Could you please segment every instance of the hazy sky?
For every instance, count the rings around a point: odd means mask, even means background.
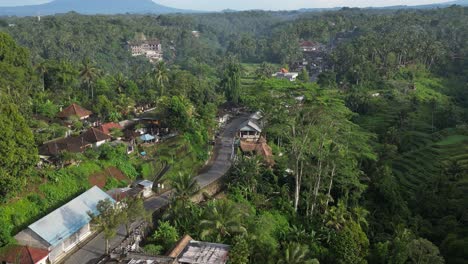
[[[347,6],[354,7],[383,6],[398,5],[414,5],[436,3],[450,1],[448,0],[366,0],[285,0],[204,0],[156,0],[155,2],[172,7],[188,9],[212,11],[226,9],[234,9],[238,10],[253,9],[286,10],[297,9],[302,8]],[[0,0],[0,6],[27,5],[49,2],[52,0]]]

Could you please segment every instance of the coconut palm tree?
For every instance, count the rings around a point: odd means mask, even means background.
[[[284,253],[277,262],[279,264],[319,264],[318,260],[316,259],[312,259],[308,256],[309,252],[308,247],[297,243],[291,243],[287,245],[287,246]]]
[[[81,80],[86,84],[88,91],[91,91],[91,97],[93,100],[94,96],[94,91],[92,85],[100,75],[100,73],[99,69],[95,67],[95,66],[89,59],[85,59],[81,67],[79,77],[80,75]]]
[[[35,66],[36,73],[37,72],[41,78],[42,84],[42,91],[46,90],[45,89],[45,76],[48,72],[48,66],[46,62],[44,61],[43,61],[39,63]]]
[[[118,93],[121,94],[124,92],[127,84],[127,80],[123,74],[122,73],[118,73],[114,78],[114,84]]]
[[[170,180],[170,185],[174,190],[174,197],[178,200],[186,201],[199,190],[199,186],[197,182],[194,177],[193,177],[189,174],[184,174],[180,173],[171,179]]]
[[[216,239],[217,242],[223,242],[226,238],[235,236],[234,235],[246,233],[247,231],[242,221],[242,219],[246,217],[247,213],[234,204],[234,203],[227,200],[218,200],[208,205],[206,210],[200,223],[201,233],[201,238],[203,239],[207,237],[212,236]]]
[[[349,213],[347,210],[345,203],[341,200],[340,200],[337,205],[332,207],[326,212],[325,217],[326,225],[335,229],[338,230],[342,229],[348,220],[349,218]]]
[[[162,97],[165,93],[166,84],[169,82],[169,75],[168,70],[164,61],[159,61],[161,62],[158,62],[153,70],[153,80],[160,90],[160,94]]]

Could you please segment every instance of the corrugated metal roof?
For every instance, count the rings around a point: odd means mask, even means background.
[[[89,211],[95,214],[98,214],[96,207],[100,200],[110,199],[113,202],[115,202],[109,195],[96,186],[95,186],[90,189],[56,210],[29,226],[29,228],[50,244],[51,246],[55,246],[73,234],[89,223],[91,219],[88,214]]]
[[[240,131],[255,131],[261,133],[262,131],[262,130],[259,125],[254,122],[255,121],[249,120],[245,122],[241,125]]]

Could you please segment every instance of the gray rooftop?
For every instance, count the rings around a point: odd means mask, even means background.
[[[181,254],[178,259],[178,263],[197,264],[225,264],[227,261],[230,248],[228,245],[214,243],[210,243],[197,241],[192,240],[187,246]]]
[[[113,202],[115,202],[109,195],[96,186],[94,186],[71,201],[34,223],[28,227],[53,247],[70,236],[75,233],[90,222],[91,218],[89,217],[88,212],[92,212],[94,214],[98,214],[96,207],[99,201],[109,199]]]
[[[245,122],[241,125],[240,131],[255,131],[261,133],[262,131],[262,130],[259,125],[252,120],[249,120]]]

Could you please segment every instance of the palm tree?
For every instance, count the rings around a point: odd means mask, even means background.
[[[159,61],[153,70],[153,78],[155,83],[158,87],[160,90],[160,95],[163,96],[165,92],[165,89],[166,85],[169,81],[169,77],[168,70],[164,61]]]
[[[367,219],[365,218],[369,215],[369,211],[365,209],[362,207],[359,206],[352,209],[352,215],[355,221],[363,227],[363,225],[367,227],[368,225]]]
[[[44,61],[39,63],[35,66],[35,68],[36,72],[40,75],[42,82],[42,91],[46,90],[45,89],[45,76],[48,72],[48,66],[46,62]]]
[[[286,248],[286,249],[283,256],[281,256],[277,263],[280,264],[319,264],[318,260],[316,259],[312,259],[308,257],[309,252],[308,247],[297,243],[290,243]]]
[[[123,93],[127,84],[127,80],[126,79],[122,73],[118,73],[114,78],[114,84],[116,87],[117,91],[119,94]]]
[[[92,85],[95,80],[100,76],[100,72],[98,68],[96,68],[94,64],[88,59],[85,59],[81,67],[80,72],[80,77],[85,84],[86,84],[88,91],[91,90],[91,97],[93,100],[94,96],[94,91]]]
[[[215,236],[217,242],[222,242],[228,237],[232,237],[237,234],[242,234],[247,232],[247,231],[242,222],[242,219],[246,217],[248,214],[233,203],[227,200],[218,200],[208,206],[204,214],[203,219],[200,223],[201,234],[201,238],[203,239],[209,236]]]
[[[344,227],[344,226],[348,220],[349,216],[349,213],[343,201],[341,200],[340,199],[337,206],[334,206],[329,209],[326,213],[325,218],[326,216],[326,226],[332,227],[333,228],[337,230],[339,230]]]
[[[194,194],[199,190],[199,186],[195,178],[193,177],[189,174],[184,174],[180,173],[174,177],[170,180],[170,185],[174,190],[174,194],[175,198],[179,200],[186,201]]]

